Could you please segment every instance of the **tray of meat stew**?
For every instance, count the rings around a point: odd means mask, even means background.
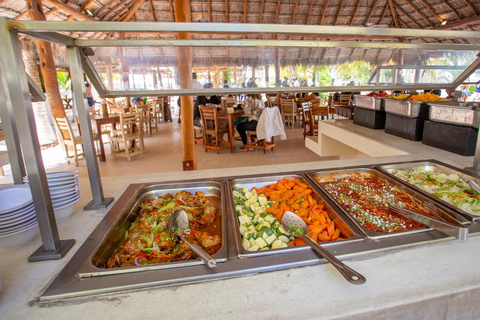
[[[469,179],[480,185],[480,179],[470,175],[458,169],[443,163],[435,161],[418,161],[412,162],[382,165],[377,167],[382,171],[393,176],[398,179],[453,210],[457,211],[471,220],[480,220],[480,193],[472,189],[468,182]]]
[[[116,273],[123,273],[190,266],[203,264],[182,240],[169,232],[167,225],[168,219],[175,210],[182,209],[187,213],[189,220],[188,234],[184,234],[190,242],[198,244],[218,262],[225,262],[227,258],[227,250],[225,230],[226,220],[224,208],[224,190],[222,181],[201,181],[184,183],[148,185],[139,190],[130,202],[115,224],[108,232],[93,256],[92,261],[95,270],[86,271],[78,275],[83,277]]]
[[[232,218],[235,223],[235,233],[238,257],[252,257],[256,256],[291,252],[297,250],[311,250],[301,238],[292,236],[282,226],[281,222],[283,214],[287,211],[293,212],[300,216],[307,224],[309,228],[308,235],[318,242],[327,244],[354,241],[364,241],[363,237],[358,230],[354,231],[351,225],[341,217],[330,207],[306,178],[299,174],[291,174],[287,175],[274,175],[249,178],[232,179],[228,181],[227,188],[232,196],[231,207]]]
[[[432,230],[421,224],[400,216],[392,212],[389,206],[394,205],[406,208],[436,218],[435,214],[425,209],[423,204],[428,198],[421,193],[399,182],[388,175],[372,168],[354,168],[352,169],[321,171],[306,174],[309,178],[316,182],[321,189],[369,238],[376,238],[396,236],[420,232],[426,232]],[[448,208],[442,208],[449,215],[459,221],[466,221],[463,217]]]

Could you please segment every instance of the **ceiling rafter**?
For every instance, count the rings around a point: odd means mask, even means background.
[[[83,6],[82,4],[82,7],[78,10],[81,12],[82,12],[88,8],[94,1],[95,0],[87,0]],[[70,17],[68,17],[66,21],[70,21],[74,19],[73,18],[71,15]],[[67,0],[65,3],[65,4],[68,3],[69,0]]]
[[[297,9],[299,0],[296,0],[294,7],[294,9],[292,15],[292,20],[291,24],[294,24],[295,20],[296,14]]]
[[[387,2],[384,8],[381,16],[379,20],[378,24],[382,24],[384,18],[386,14],[388,9],[389,9],[389,5]],[[392,22],[393,24],[393,19]]]
[[[478,10],[477,9],[469,0],[465,0],[465,1],[467,4],[472,10],[475,15],[479,14],[478,13]]]
[[[374,0],[372,7],[365,23],[369,23],[373,13],[375,11],[376,5],[378,1],[379,0]]]
[[[261,24],[263,19],[263,14],[265,2],[265,0],[262,0],[261,4],[260,13],[260,17],[259,21],[260,19],[259,23]]]
[[[77,19],[84,21],[97,21],[97,20],[82,13],[70,6],[69,6],[62,2],[57,0],[42,0],[64,12],[73,16]]]
[[[47,17],[61,10],[59,8],[55,8],[49,11],[50,12],[45,13],[45,17]],[[68,4],[70,0],[67,0],[63,3]]]
[[[311,14],[315,0],[312,0],[309,7],[306,23],[306,25],[309,25],[310,20],[311,16]],[[304,48],[302,47],[300,51],[300,57],[303,57],[303,52]],[[310,53],[310,59],[313,52],[314,48],[311,48]],[[302,37],[302,40],[305,40],[306,37]]]
[[[248,0],[244,0],[243,16],[243,22],[246,23],[247,15],[247,8]]]
[[[425,0],[420,0],[436,17],[440,22],[443,22],[443,19],[439,16],[434,8]]]
[[[209,22],[212,22],[211,15],[211,0],[208,0],[207,7],[208,5],[208,18]]]
[[[175,18],[173,6],[172,0],[169,0],[169,7],[172,20],[172,22],[175,22]]]
[[[157,20],[155,15],[155,11],[154,9],[152,0],[148,0],[149,4],[149,6],[151,14],[153,21],[154,22],[158,21]]]
[[[350,23],[349,25],[352,26],[353,24],[358,11],[361,3],[362,3],[362,0],[358,0],[357,3],[355,10]]]
[[[276,13],[275,20],[275,24],[279,23],[278,22],[278,18],[280,9],[280,4],[281,0],[278,0],[277,4]]]
[[[422,13],[418,10],[410,0],[403,0],[406,2],[412,7],[415,12],[419,15],[432,27],[434,27],[434,24]]]
[[[462,19],[462,18],[454,7],[445,0],[442,0],[442,2],[448,6],[452,12],[454,12],[456,16],[460,19]]]
[[[119,1],[117,0],[111,0],[111,1],[98,10],[95,14],[96,17],[99,17],[102,12],[110,7],[114,2]]]
[[[345,0],[341,0],[340,6],[338,11],[333,25],[335,25],[333,26],[337,25],[337,22],[343,7],[344,1]]]
[[[114,13],[114,12],[123,7],[122,11],[123,10],[126,8],[122,6],[129,1],[131,0],[124,0],[122,1],[116,5],[110,10],[99,20],[104,21],[105,21],[110,14]],[[114,19],[110,19],[111,22]],[[130,4],[131,6],[131,3]],[[128,5],[127,6],[128,8]]]
[[[395,27],[397,28],[401,27],[399,25],[397,13],[396,14],[395,8],[393,2],[393,0],[388,0],[388,2],[393,19]]]
[[[228,23],[229,5],[229,4],[228,0],[225,0],[225,22]]]
[[[451,23],[447,23],[446,25],[437,27],[434,29],[445,30],[459,27],[480,21],[480,15],[476,15],[478,16],[475,16],[457,21],[455,21]]]
[[[326,11],[330,0],[326,0],[325,4],[324,5],[324,6],[320,20],[319,25],[322,25],[323,23],[323,19],[324,21]]]

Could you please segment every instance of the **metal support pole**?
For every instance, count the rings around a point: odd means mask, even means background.
[[[9,95],[16,98],[10,101],[13,111],[13,115],[19,128],[18,134],[22,148],[30,185],[31,191],[41,235],[43,246],[36,250],[28,259],[30,261],[39,261],[44,260],[59,259],[64,256],[75,243],[73,239],[60,241],[49,190],[37,135],[34,115],[31,102],[26,73],[23,62],[19,40],[17,35],[5,28],[1,28],[0,32],[1,54],[2,52],[3,66]]]
[[[85,210],[94,210],[105,209],[113,202],[114,198],[104,198],[99,169],[95,149],[92,128],[88,105],[87,107],[86,91],[83,74],[82,63],[82,56],[79,47],[67,47],[67,52],[71,75],[73,91],[73,97],[77,110],[80,127],[82,134],[82,139],[89,177],[93,200],[84,207]]]

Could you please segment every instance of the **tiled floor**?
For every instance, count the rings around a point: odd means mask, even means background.
[[[265,154],[263,150],[239,151],[242,144],[240,140],[236,142],[236,153],[232,154],[229,149],[224,149],[218,154],[214,151],[205,152],[201,144],[196,144],[197,170],[222,168],[245,167],[259,165],[297,163],[301,169],[301,162],[339,159],[336,157],[320,157],[305,147],[303,136],[303,129],[296,126],[293,130],[289,125],[285,129],[287,136],[286,140],[275,139],[276,146]],[[110,145],[105,143],[106,155],[106,162],[99,162],[100,173],[102,177],[108,176],[137,174],[153,172],[161,172],[182,171],[182,164],[183,158],[181,144],[181,135],[180,126],[174,117],[174,122],[160,123],[158,132],[153,132],[151,137],[147,136],[144,139],[146,149],[143,158],[139,156],[133,157],[131,162],[122,157],[114,158],[110,153]],[[68,165],[64,157],[64,153],[60,146],[41,151],[47,172],[55,171],[78,170],[81,177],[87,177],[87,170],[85,161],[81,161],[78,167],[73,164]],[[9,166],[5,166],[5,176],[0,178],[0,184],[6,184],[13,183]]]

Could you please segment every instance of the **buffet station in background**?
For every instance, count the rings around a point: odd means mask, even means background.
[[[344,317],[386,309],[398,309],[429,300],[438,302],[447,295],[452,302],[461,294],[473,309],[472,296],[480,290],[480,282],[477,275],[479,259],[475,251],[480,230],[480,193],[477,155],[470,171],[464,169],[474,159],[462,157],[470,154],[478,131],[478,120],[473,106],[456,107],[446,104],[381,97],[356,97],[354,120],[329,120],[318,125],[322,136],[329,135],[328,130],[348,131],[359,136],[375,132],[380,136],[364,144],[366,148],[375,143],[389,152],[358,158],[293,165],[220,170],[129,176],[107,179],[106,191],[117,199],[110,209],[111,198],[105,197],[93,145],[92,130],[85,102],[84,70],[102,95],[109,97],[142,95],[146,92],[106,91],[87,54],[89,47],[145,45],[141,40],[76,40],[58,32],[75,29],[75,22],[22,21],[21,25],[0,17],[2,48],[2,75],[9,80],[5,89],[13,99],[7,105],[1,98],[2,123],[10,132],[12,121],[25,130],[6,138],[22,142],[14,165],[27,169],[14,174],[14,180],[19,185],[27,172],[43,244],[30,257],[24,252],[25,261],[15,263],[21,272],[38,266],[39,283],[26,279],[29,286],[28,302],[35,311],[45,316],[78,309],[84,303],[96,306],[84,312],[90,314],[103,308],[99,304],[123,299],[133,303],[143,303],[146,310],[134,315],[155,316],[156,304],[164,304],[166,309],[191,316],[207,317],[217,312],[232,312],[237,317],[243,313],[234,304],[245,306],[253,299],[266,298],[253,301],[254,307],[275,315],[285,306],[297,305],[299,315],[311,314],[318,297],[327,295],[334,306],[348,302],[338,313],[325,306],[325,313]],[[84,134],[88,171],[92,200],[83,192],[81,201],[86,211],[80,209],[66,235],[78,239],[60,240],[35,131],[25,72],[18,50],[19,31],[40,39],[66,44],[80,126]],[[128,30],[134,32],[155,31],[216,33],[214,24],[159,24],[92,22],[82,25],[83,30],[99,32]],[[243,88],[238,89],[206,89],[154,90],[147,95],[171,94],[186,95],[232,93],[275,93],[277,88]],[[450,154],[452,143],[433,151],[428,146],[440,146],[427,132],[447,131],[435,125],[452,127],[466,141],[456,154]],[[308,30],[289,25],[289,32],[324,34],[339,32],[374,36],[391,30],[357,28],[313,27]],[[388,85],[358,86],[354,91],[421,90],[426,86],[416,83],[398,84],[394,81]],[[429,89],[453,88],[467,80],[480,64],[480,58],[475,58],[452,83],[427,85]],[[192,47],[217,46],[214,40],[150,40],[148,46],[175,46],[177,41]],[[402,49],[449,50],[451,44],[402,43],[381,43]],[[426,37],[479,37],[478,32],[422,30]],[[266,33],[265,26],[228,24],[228,32]],[[431,157],[403,150],[398,144],[411,144],[426,138],[424,149]],[[346,91],[344,87],[309,87],[305,88],[282,88],[282,92],[315,91],[323,92]],[[322,142],[326,152],[341,146],[319,136],[307,138],[306,146]],[[378,309],[353,302],[374,295],[381,305]],[[373,41],[342,44],[351,47],[381,47]],[[403,259],[414,261],[419,270],[402,269]],[[381,145],[387,135],[394,135],[392,146]],[[390,36],[403,38],[408,30],[399,29]],[[183,300],[194,293],[201,305]],[[265,46],[266,42],[253,40],[248,46]],[[480,50],[478,45],[465,45],[464,50]],[[194,304],[194,308],[183,310],[181,302]],[[464,249],[464,265],[457,258]],[[234,40],[222,46],[240,46]],[[13,117],[2,116],[11,108]],[[401,290],[402,298],[396,301],[394,297]],[[329,40],[325,45],[343,45]],[[442,249],[456,257],[443,256]],[[340,133],[336,138],[347,146]],[[414,291],[409,298],[406,286]],[[439,277],[431,280],[426,272]],[[272,41],[267,43],[274,48],[278,43]],[[470,283],[466,283],[467,274],[471,275]],[[305,46],[318,46],[313,41]],[[387,261],[391,256],[399,261]]]

